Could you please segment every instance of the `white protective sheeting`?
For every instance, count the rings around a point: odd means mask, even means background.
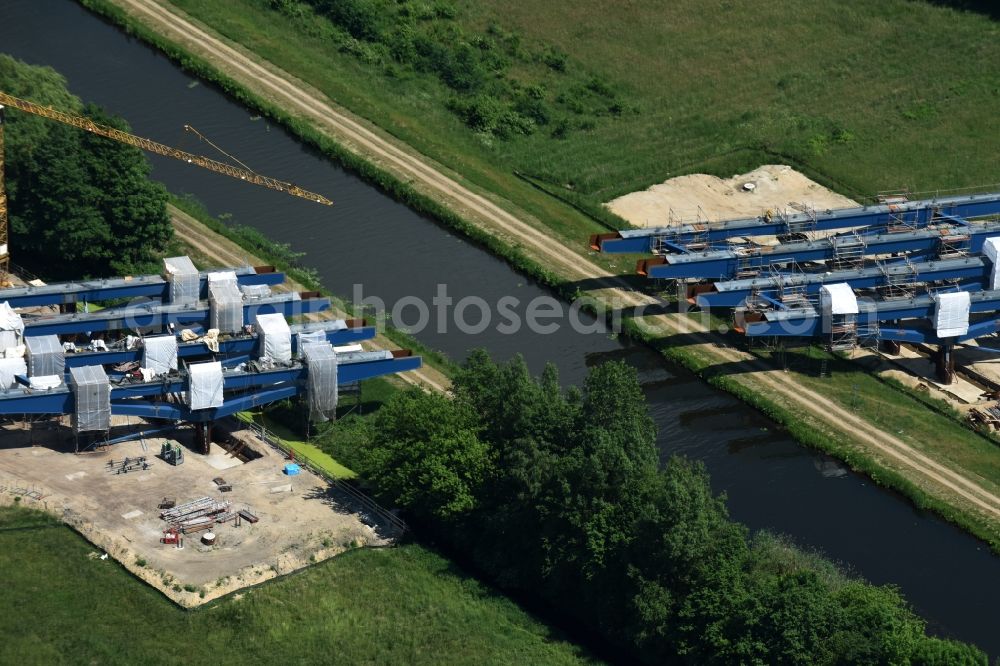
[[[858,314],[859,310],[856,296],[853,290],[848,283],[823,284],[820,289],[820,300],[823,311],[835,315]]]
[[[267,357],[275,361],[290,361],[292,356],[291,349],[291,333],[290,328],[283,315],[276,313],[270,314],[257,314],[255,321],[255,330],[258,334],[259,344],[259,353],[261,358]]]
[[[63,384],[63,375],[51,375],[49,376],[37,376],[29,378],[29,387],[34,390],[46,390],[59,387]]]
[[[25,338],[28,370],[29,377],[55,375],[61,378],[65,372],[65,351],[57,335],[46,335],[44,336],[32,336]]]
[[[215,272],[211,272],[207,274],[207,280],[209,284],[217,282],[230,282],[237,283],[237,277],[234,271],[217,271]]]
[[[306,345],[315,344],[321,345],[327,343],[326,332],[319,330],[315,331],[303,332],[298,333],[297,348],[299,357],[304,357],[304,352]]]
[[[361,344],[354,343],[354,344],[335,346],[334,347],[335,352],[339,354],[364,352],[363,348]]]
[[[188,393],[189,405],[192,410],[197,410],[222,406],[224,398],[224,380],[221,362],[208,362],[188,365],[190,384]]]
[[[0,358],[0,389],[5,389],[10,388],[16,384],[15,376],[19,375],[23,376],[27,374],[27,367],[23,358]]]
[[[221,279],[209,282],[208,289],[208,298],[210,306],[210,328],[218,329],[222,333],[237,333],[243,326],[243,297],[237,285],[234,274],[229,274],[234,276],[231,281]]]
[[[332,346],[327,342],[320,344],[308,344],[304,346],[303,351],[308,370],[307,381],[308,392],[307,397],[310,410],[310,420],[318,422],[324,422],[335,417],[339,394],[338,389],[338,372],[337,355]]]
[[[19,336],[23,333],[24,325],[21,316],[13,310],[6,300],[0,304],[0,331],[14,331]]]
[[[198,302],[200,293],[200,274],[189,257],[185,256],[164,258],[164,273],[170,287],[169,292],[169,299],[171,303],[180,304],[188,304]]]
[[[178,346],[176,337],[172,335],[162,335],[144,337],[142,367],[153,370],[156,375],[167,374],[172,370],[178,370]]]
[[[989,283],[986,288],[992,290],[1000,289],[1000,270],[998,270],[998,258],[1000,258],[1000,237],[994,237],[985,239],[982,250],[982,254],[988,259],[991,264],[991,269],[989,279]]]
[[[243,295],[248,299],[263,298],[271,295],[272,292],[270,286],[266,285],[240,285],[239,288]]]
[[[940,294],[934,296],[936,304],[934,316],[934,325],[937,337],[942,338],[964,335],[968,332],[971,300],[969,292],[965,291]]]
[[[0,330],[0,353],[6,353],[6,349],[16,348],[18,345],[18,335],[16,331],[8,330]]]
[[[108,430],[110,426],[111,409],[110,400],[110,386],[106,373],[101,365],[70,368],[70,383],[73,389],[75,401],[75,410],[72,416],[72,425],[76,433]]]

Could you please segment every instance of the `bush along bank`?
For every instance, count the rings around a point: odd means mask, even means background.
[[[544,602],[559,616],[627,651],[625,659],[653,663],[986,663],[986,656],[970,645],[926,636],[923,625],[896,589],[849,578],[822,557],[804,552],[766,533],[752,534],[728,517],[724,499],[713,495],[703,465],[678,457],[660,465],[655,430],[635,369],[618,360],[591,369],[582,387],[562,391],[554,365],[549,365],[538,378],[531,376],[522,358],[498,366],[481,349],[470,356],[453,382],[454,399],[413,389],[398,394],[370,418],[347,418],[334,425],[321,445],[370,480],[382,499],[403,508],[423,526],[421,531],[439,538],[502,588]]]
[[[568,299],[577,295],[576,289],[527,257],[523,252],[470,223],[443,205],[381,168],[356,155],[301,120],[247,90],[224,75],[215,68],[149,29],[106,0],[79,0],[83,5],[122,27],[129,33],[158,48],[187,71],[214,84],[231,96],[255,111],[286,127],[305,142],[404,204],[434,219],[505,261],[520,272]],[[1000,541],[974,519],[963,512],[930,497],[897,474],[885,469],[874,459],[858,451],[850,451],[804,423],[791,412],[764,398],[748,391],[733,378],[712,378],[708,372],[711,365],[682,348],[656,345],[656,341],[630,322],[625,322],[626,333],[659,349],[667,358],[677,362],[767,414],[772,415],[803,443],[841,458],[855,469],[871,475],[879,482],[909,497],[919,506],[930,508],[997,548]],[[404,345],[416,349],[423,347],[412,341]],[[397,330],[391,335],[404,335]]]

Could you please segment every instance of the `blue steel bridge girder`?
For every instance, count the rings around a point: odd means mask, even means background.
[[[791,274],[776,278],[770,277],[716,282],[707,290],[699,290],[696,296],[697,305],[706,308],[733,308],[743,305],[753,293],[776,294],[783,288],[803,290],[808,294],[818,293],[824,284],[848,283],[854,289],[873,288],[895,284],[908,280],[921,283],[947,281],[957,281],[965,285],[979,289],[989,270],[987,263],[981,257],[965,257],[956,259],[906,264],[894,264],[883,267],[876,266],[862,269],[824,273]]]
[[[146,328],[165,330],[169,323],[179,328],[208,321],[211,309],[205,302],[188,306],[174,305],[146,305],[88,313],[57,315],[25,320],[25,336],[36,336],[52,334],[63,335]],[[244,322],[252,322],[257,314],[279,313],[287,317],[319,312],[330,308],[330,301],[325,298],[302,298],[297,294],[279,294],[247,302],[244,306]]]
[[[233,355],[244,355],[253,353],[257,349],[258,338],[254,336],[219,341],[219,352],[213,352],[202,342],[178,343],[178,358],[191,360],[196,358],[213,356],[229,358]],[[66,368],[94,365],[109,365],[141,360],[143,356],[142,348],[133,350],[100,352],[81,352],[66,354]],[[334,345],[344,345],[372,339],[376,336],[376,329],[370,325],[327,331],[327,340]],[[298,335],[292,335],[292,352],[297,353]]]
[[[200,410],[195,413],[170,403],[143,400],[152,397],[164,397],[186,390],[189,383],[184,376],[159,381],[112,386],[111,393],[112,413],[204,421],[216,418],[211,410]],[[272,391],[285,391],[284,398],[306,391],[304,380],[308,372],[306,365],[291,368],[254,373],[225,373],[224,378],[224,391],[239,392],[238,396],[227,396],[227,400],[246,399],[248,391],[257,396],[256,400],[274,399]],[[29,391],[21,387],[0,392],[0,414],[9,415],[36,414],[68,414],[74,410],[74,396],[66,386],[46,391]],[[419,369],[423,360],[406,352],[398,352],[391,358],[368,359],[363,355],[352,359],[348,354],[338,366],[338,383],[345,384],[385,375]],[[19,377],[20,383],[26,383],[26,379]]]
[[[746,316],[757,316],[760,320],[746,321],[742,327],[747,336],[782,337],[808,337],[823,334],[823,315],[812,307],[794,310],[767,311]],[[859,324],[870,325],[881,322],[903,320],[930,320],[936,306],[932,295],[923,295],[912,298],[874,301],[862,298],[858,299],[859,313],[854,317]],[[970,314],[1000,313],[1000,290],[970,291]],[[989,333],[991,324],[986,324],[984,320],[970,325],[970,333],[980,337]]]
[[[605,253],[651,254],[657,238],[663,238],[681,246],[693,242],[719,243],[735,237],[786,234],[790,225],[810,224],[810,229],[818,231],[845,229],[853,227],[890,226],[899,216],[903,216],[909,225],[919,228],[930,223],[936,215],[945,214],[963,218],[972,218],[1000,214],[1000,193],[953,197],[817,212],[815,218],[806,213],[795,214],[783,219],[779,217],[759,217],[708,224],[689,224],[666,227],[623,230],[616,232],[591,236],[590,247]]]
[[[960,343],[984,337],[1000,331],[1000,319],[992,317],[981,321],[970,323],[967,334],[946,338],[938,338],[928,320],[903,320],[908,326],[879,326],[873,337],[878,340],[914,344],[931,344],[936,345]],[[793,332],[780,333],[766,332],[756,324],[751,324],[746,331],[747,336],[752,337],[766,336],[785,337],[810,337],[829,334],[824,332],[821,324],[818,320],[809,324],[804,333],[797,328],[787,328]]]
[[[839,236],[822,240],[788,243],[751,249],[731,250],[716,250],[685,254],[668,255],[640,261],[638,272],[651,278],[682,279],[731,279],[741,270],[751,269],[760,270],[777,264],[831,261],[838,257],[838,244],[843,244],[846,238]],[[863,236],[863,256],[906,253],[912,256],[929,255],[939,250],[947,239],[967,236],[969,253],[981,252],[985,239],[1000,235],[1000,222],[962,226],[953,226]]]
[[[30,286],[0,290],[0,302],[7,301],[11,307],[31,307],[138,298],[149,298],[168,301],[169,283],[163,277],[151,275],[128,278],[99,279],[35,286]],[[242,286],[264,285],[275,286],[284,282],[285,275],[266,266],[255,268],[246,267],[220,270],[231,270],[236,273],[238,284]],[[207,273],[201,273],[200,298],[207,298]]]

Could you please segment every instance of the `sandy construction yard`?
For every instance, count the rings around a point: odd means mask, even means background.
[[[79,531],[99,549],[118,559],[125,567],[179,603],[190,607],[243,587],[298,569],[353,547],[387,545],[395,535],[371,517],[359,512],[323,479],[303,468],[299,475],[290,477],[283,474],[284,456],[245,431],[233,433],[261,456],[244,463],[214,443],[209,456],[193,452],[193,431],[177,430],[168,440],[156,438],[123,443],[101,450],[74,455],[71,431],[64,424],[36,424],[30,435],[19,424],[0,427],[0,502],[11,503],[17,496],[22,504],[51,512]],[[229,522],[212,527],[218,539],[213,547],[201,544],[201,533],[185,535],[183,549],[159,543],[167,524],[160,519],[158,506],[164,497],[174,498],[178,504],[206,496],[231,502],[234,509],[250,507],[259,520],[256,524]],[[108,469],[108,462],[145,455],[151,468],[117,475]],[[175,467],[156,457],[163,441],[180,442],[184,448],[185,463]],[[233,487],[231,492],[220,492],[213,479],[220,476]]]
[[[671,222],[716,221],[756,217],[768,210],[795,212],[807,206],[821,212],[825,210],[859,206],[856,202],[824,187],[788,166],[782,165],[764,165],[752,171],[725,179],[703,174],[693,174],[673,178],[644,190],[624,195],[604,204],[610,210],[637,227],[667,226]],[[743,189],[744,183],[753,183],[753,192]]]

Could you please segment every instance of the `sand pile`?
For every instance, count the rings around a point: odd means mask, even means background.
[[[818,211],[858,206],[855,202],[824,187],[788,166],[782,165],[764,165],[748,173],[735,175],[727,180],[701,173],[676,177],[642,191],[626,194],[605,204],[613,212],[639,227],[668,225],[671,215],[675,221],[693,221],[699,218],[714,221],[760,216],[765,210],[787,209],[791,212],[807,205]],[[743,188],[746,183],[752,183],[752,192]]]

